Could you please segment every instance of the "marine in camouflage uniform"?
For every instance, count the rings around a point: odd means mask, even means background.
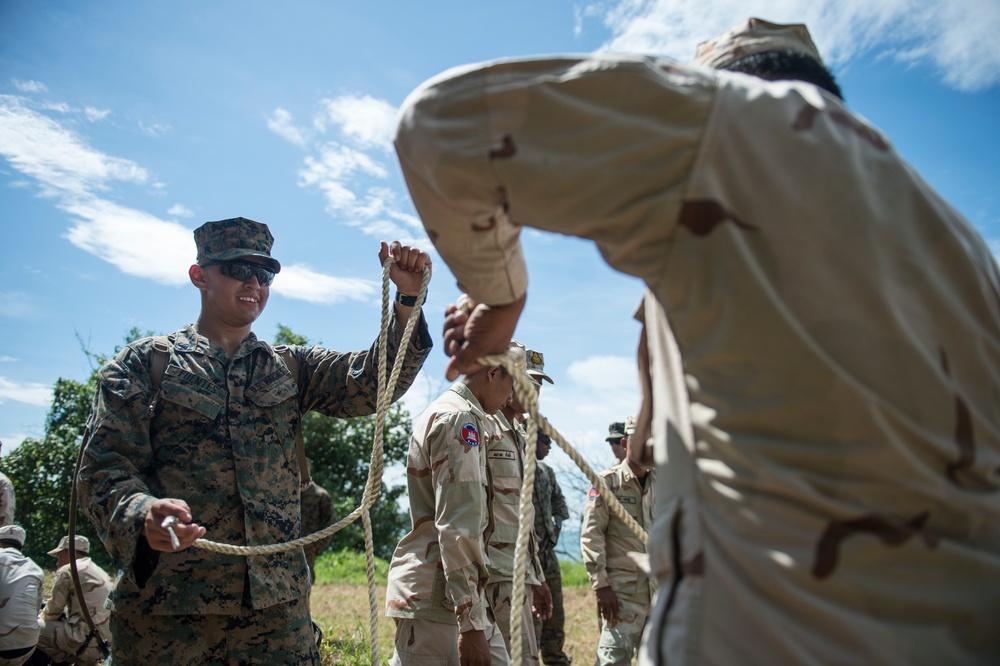
[[[467,638],[476,640],[483,651],[491,654],[493,664],[509,664],[506,646],[492,616],[484,591],[489,577],[486,546],[493,525],[489,499],[490,488],[485,455],[486,446],[502,438],[497,421],[488,416],[509,399],[513,379],[500,368],[495,366],[462,378],[434,402],[416,419],[407,457],[407,481],[411,528],[395,548],[388,573],[386,615],[396,620],[396,639],[392,665],[459,664],[459,639],[471,646]]]
[[[85,454],[78,481],[83,506],[121,572],[111,597],[114,666],[220,663],[319,663],[306,597],[310,576],[302,550],[244,557],[188,547],[201,535],[226,544],[257,546],[287,542],[300,536],[300,473],[294,437],[302,415],[311,410],[343,419],[376,411],[378,340],[368,350],[344,353],[313,346],[290,346],[298,368],[294,378],[282,357],[249,330],[267,302],[270,280],[281,267],[269,254],[274,239],[265,225],[241,217],[202,225],[195,233],[199,263],[188,270],[192,282],[201,292],[202,306],[198,322],[169,335],[169,358],[157,392],[153,391],[151,372],[154,340],[146,338],[128,345],[101,369],[94,407],[85,432]],[[395,243],[381,246],[380,261],[391,252],[396,259],[389,275],[402,295],[418,292],[427,253]],[[423,320],[406,346],[407,360],[392,399],[398,399],[411,384],[432,344]],[[401,349],[402,325],[411,310],[396,299],[388,342],[389,364]],[[161,521],[170,514],[181,521],[173,528],[181,547],[175,550]]]
[[[555,550],[560,535],[562,522],[569,519],[569,511],[552,467],[541,461],[549,454],[551,441],[548,435],[539,431],[537,445],[537,461],[533,500],[535,508],[535,532],[538,538],[540,563],[552,597],[552,617],[543,621],[536,619],[535,626],[538,645],[545,666],[563,666],[570,663],[570,659],[563,649],[565,638],[564,626],[565,618],[562,593],[560,564]]]
[[[335,522],[335,512],[332,499],[328,491],[317,484],[314,480],[310,480],[309,484],[302,489],[301,496],[302,535],[307,536],[327,527]],[[333,539],[333,534],[325,538],[304,546],[304,550],[310,573],[310,580],[315,582],[315,563],[318,555],[326,549]]]
[[[39,634],[37,650],[43,652],[55,663],[70,662],[82,666],[97,664],[104,656],[95,637],[88,638],[91,630],[84,617],[72,578],[69,550],[69,537],[64,535],[55,549],[47,553],[57,559],[58,564],[49,598],[39,616]],[[75,536],[75,546],[77,557],[76,564],[86,607],[102,639],[109,642],[112,638],[109,623],[109,612],[104,606],[112,587],[112,581],[106,572],[89,558],[89,540],[82,536]],[[80,650],[86,641],[86,648]]]
[[[609,507],[602,494],[592,486],[584,510],[580,539],[582,555],[592,588],[596,592],[601,630],[595,666],[629,666],[640,642],[656,585],[632,558],[636,554],[646,554],[645,544]],[[648,531],[653,524],[654,486],[654,473],[626,459],[599,474],[608,489],[640,527]]]

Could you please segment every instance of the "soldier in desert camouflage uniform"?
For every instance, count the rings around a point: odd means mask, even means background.
[[[484,593],[488,578],[486,546],[493,524],[489,499],[490,490],[485,454],[486,447],[502,437],[497,421],[489,416],[509,400],[514,379],[500,366],[492,366],[459,380],[425,410],[415,423],[407,458],[407,483],[412,527],[397,546],[391,560],[387,588],[387,616],[395,618],[396,628],[395,652],[391,664],[399,666],[478,664],[508,665],[508,652]]]
[[[650,608],[655,585],[629,554],[645,554],[645,544],[618,516],[610,511],[606,500],[593,486],[589,492],[584,511],[580,540],[583,559],[593,589],[596,593],[601,629],[595,666],[629,666],[638,647]],[[629,515],[645,530],[649,530],[653,521],[654,473],[627,458],[599,475]],[[627,440],[634,431],[634,416],[621,423]]]
[[[84,507],[121,572],[111,598],[114,666],[137,666],[220,663],[319,663],[307,601],[309,573],[302,550],[243,557],[188,547],[202,535],[222,543],[256,546],[286,542],[300,536],[300,473],[294,438],[302,415],[311,409],[334,417],[352,417],[375,412],[377,341],[369,350],[343,353],[318,347],[291,346],[298,372],[294,378],[280,355],[250,330],[266,304],[271,280],[281,267],[270,255],[273,239],[266,225],[242,218],[206,223],[194,232],[198,256],[188,275],[202,295],[198,322],[168,336],[170,352],[158,392],[153,390],[150,370],[155,340],[147,338],[128,345],[100,371],[100,381],[84,440],[85,456],[78,482]],[[414,302],[406,297],[418,293],[427,254],[415,248],[382,242],[379,259],[394,255],[390,276],[398,290],[388,341],[389,362],[406,348],[408,358],[393,399],[397,399],[410,386],[432,344],[422,320],[410,341],[400,339]],[[181,521],[173,528],[181,546],[175,549],[162,522],[169,515]]]
[[[512,663],[538,663],[538,648],[534,628],[533,612],[546,619],[551,616],[551,595],[545,580],[538,554],[537,541],[532,530],[525,562],[525,597],[523,607],[518,611],[512,607],[513,595],[514,554],[519,527],[519,513],[524,470],[524,453],[527,437],[522,424],[524,409],[516,395],[512,394],[511,398],[493,417],[498,423],[503,437],[489,442],[486,449],[487,463],[492,487],[491,504],[495,524],[487,544],[488,565],[490,578],[487,587],[487,595],[496,615],[498,625],[509,651],[512,619],[519,618],[522,623],[522,653],[519,657],[511,655]],[[525,355],[527,361],[528,352],[523,344],[513,340],[509,349]],[[540,382],[528,371],[527,362],[525,375],[540,390]],[[534,530],[534,507],[532,503],[527,520]]]
[[[535,530],[539,546],[539,559],[552,599],[552,616],[547,620],[536,619],[535,626],[539,651],[546,666],[567,666],[571,660],[563,649],[565,638],[564,625],[565,617],[563,604],[561,570],[555,549],[560,535],[562,522],[569,518],[569,512],[563,495],[552,468],[543,461],[550,451],[552,438],[540,431],[537,440],[537,463],[533,498],[535,509]]]

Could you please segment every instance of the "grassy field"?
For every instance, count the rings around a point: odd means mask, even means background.
[[[317,564],[317,582],[312,591],[311,604],[313,619],[324,630],[323,653],[323,665],[366,665],[371,663],[369,641],[370,612],[363,554],[345,553],[333,553],[322,556]],[[593,662],[598,638],[595,597],[588,584],[583,564],[564,562],[562,566],[564,585],[564,604],[566,616],[566,651],[577,664],[585,665]],[[380,661],[385,664],[391,656],[393,644],[393,621],[384,615],[386,562],[377,562],[376,569]]]

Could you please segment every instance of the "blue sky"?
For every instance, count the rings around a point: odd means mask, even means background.
[[[872,2],[868,0],[716,0],[632,1],[512,0],[503,3],[291,1],[58,2],[3,0],[0,4],[0,196],[3,210],[0,279],[0,436],[6,451],[27,436],[41,435],[53,383],[60,377],[83,380],[91,371],[80,345],[108,355],[133,326],[166,334],[197,318],[198,296],[185,274],[195,255],[191,231],[205,221],[241,215],[268,223],[276,238],[274,254],[284,264],[266,311],[254,328],[260,337],[273,340],[278,322],[334,349],[366,348],[376,335],[379,318],[378,240],[400,238],[431,249],[406,194],[390,144],[396,109],[420,82],[452,66],[505,56],[602,51],[650,52],[688,61],[696,45],[751,14],[779,22],[805,22],[845,92],[848,104],[887,133],[899,152],[1000,251],[1000,3],[990,0]],[[555,383],[542,392],[542,411],[599,468],[612,458],[603,440],[608,423],[636,411],[637,386],[633,360],[638,328],[630,317],[642,291],[639,282],[608,270],[590,243],[527,231],[524,236],[533,286],[517,337],[543,353]],[[436,350],[406,401],[414,415],[445,387],[443,354]],[[438,260],[427,308],[431,330],[438,335],[444,307],[458,295],[453,278]],[[549,461],[567,471],[572,463],[557,450]]]

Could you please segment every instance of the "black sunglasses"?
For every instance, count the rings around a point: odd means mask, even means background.
[[[268,267],[257,263],[242,260],[230,260],[226,261],[209,261],[200,265],[205,266],[209,266],[214,265],[219,266],[220,274],[237,280],[241,282],[249,281],[252,277],[256,277],[258,282],[261,287],[265,287],[270,285],[274,278],[275,272]]]

